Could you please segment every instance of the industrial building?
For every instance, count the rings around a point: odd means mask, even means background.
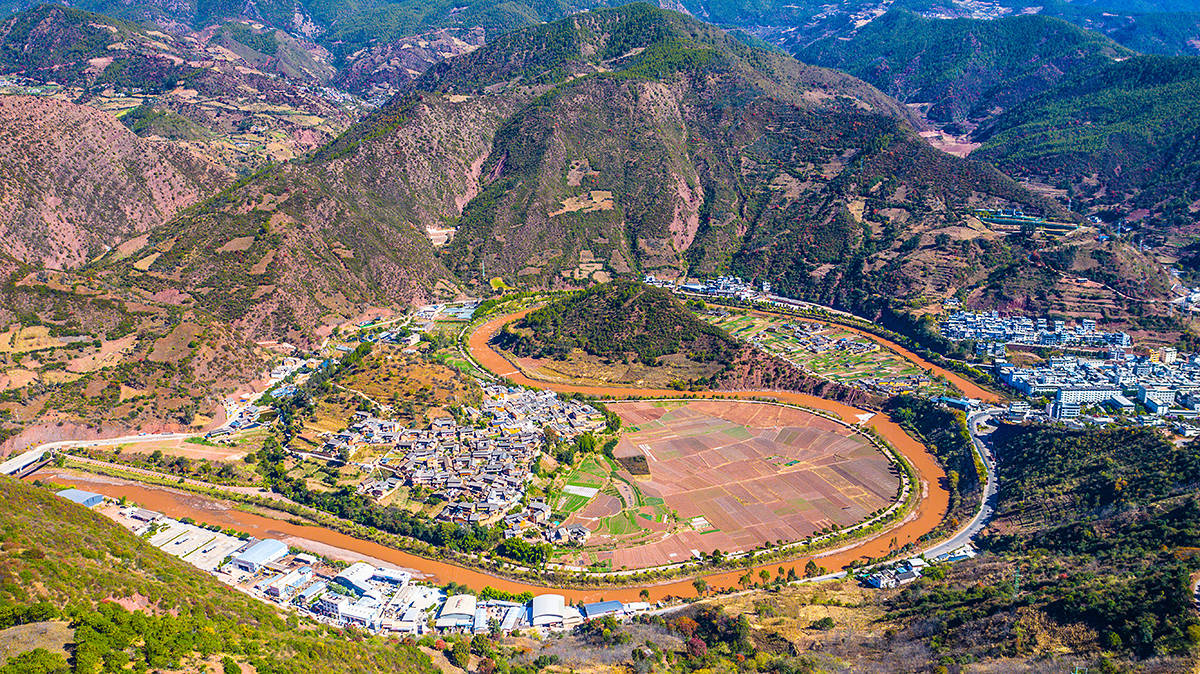
[[[615,600],[610,600],[586,604],[582,606],[583,617],[589,620],[603,617],[620,615],[625,611],[625,607],[623,603]]]
[[[461,594],[447,598],[435,622],[435,627],[439,629],[470,629],[474,622],[477,605],[475,595]],[[560,603],[562,598],[559,596]]]
[[[251,573],[257,573],[262,567],[282,559],[288,554],[288,546],[279,541],[271,539],[265,539],[256,543],[246,550],[235,557],[233,563],[236,568]]]
[[[363,562],[357,562],[344,570],[335,577],[334,581],[358,595],[363,595],[374,589],[372,582],[388,583],[398,586],[397,590],[404,587],[411,581],[411,574],[405,571],[394,570],[379,568]]]
[[[288,598],[312,578],[313,571],[311,567],[305,566],[274,578],[267,585],[265,593],[269,596],[277,598]]]
[[[104,499],[103,495],[72,488],[68,488],[57,492],[57,495],[80,505],[90,508],[100,504]]]
[[[577,608],[565,605],[565,600],[562,595],[552,594],[535,596],[530,606],[529,622],[533,627],[570,629],[583,622],[583,615]]]

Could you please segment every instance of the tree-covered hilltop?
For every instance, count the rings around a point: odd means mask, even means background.
[[[667,373],[670,386],[695,390],[769,390],[799,392],[859,406],[877,407],[882,400],[866,391],[806,373],[781,357],[771,355],[736,340],[724,330],[698,318],[669,291],[635,281],[617,280],[566,295],[526,315],[523,319],[505,326],[494,338],[494,344],[521,357],[544,358],[560,362],[573,360],[573,352],[580,352],[606,366],[627,364],[637,373],[624,379],[607,379],[611,383],[653,382],[652,373]],[[565,369],[583,376],[593,368],[576,364]]]
[[[698,318],[667,290],[632,281],[623,280],[594,286],[556,300],[532,312],[513,326],[506,326],[497,338],[501,346],[521,356],[562,358],[575,348],[608,360],[635,359],[651,366],[662,356],[683,354],[693,361],[705,363],[729,363],[742,347],[725,331]]]
[[[1137,669],[1159,660],[1164,671],[1185,666],[1200,639],[1200,625],[1191,596],[1189,576],[1200,568],[1200,559],[1193,553],[1200,542],[1200,502],[1195,492],[1200,476],[1200,442],[1177,447],[1155,430],[1138,428],[1071,430],[1048,426],[1002,426],[992,436],[999,465],[1000,490],[996,517],[979,546],[989,554],[951,566],[946,579],[922,581],[898,594],[889,603],[892,617],[908,622],[907,630],[925,635],[933,649],[949,658],[1035,657],[1055,649],[1096,657],[1105,668],[1124,658]]]
[[[1006,506],[1014,510],[1034,512],[1065,512],[1079,519],[1095,516],[1109,509],[1136,508],[1195,489],[1200,483],[1200,445],[1194,443],[1178,448],[1165,440],[1159,432],[1149,429],[1110,429],[1079,431],[1037,426],[1002,426],[995,439],[1002,464],[1001,489]],[[1058,515],[1047,519],[1051,524]]]
[[[221,584],[205,573],[133,536],[110,520],[41,488],[0,476],[0,531],[4,544],[0,554],[0,628],[52,620],[66,621],[73,635],[65,653],[10,654],[9,671],[34,672],[152,670],[208,671],[208,662],[226,662],[224,671],[237,671],[237,663],[245,663],[260,672],[437,672],[427,656],[410,646],[347,634],[281,614],[278,610]],[[150,608],[129,611],[121,606],[129,603]]]
[[[871,83],[905,103],[925,104],[927,118],[943,124],[990,118],[997,109],[1004,109],[1053,87],[1064,74],[1095,70],[1121,58],[1132,56],[1133,52],[1100,35],[1058,19],[1037,15],[1016,16],[993,20],[958,19],[950,20],[926,18],[905,10],[894,10],[864,26],[849,39],[829,38],[815,43],[797,54],[801,60],[843,70]]]

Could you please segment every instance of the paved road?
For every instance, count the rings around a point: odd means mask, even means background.
[[[46,453],[54,450],[75,447],[85,447],[108,446],[145,442],[184,439],[195,436],[195,433],[169,433],[167,434],[139,434],[103,439],[81,440],[69,440],[46,443],[29,450],[18,456],[11,457],[4,465],[19,461],[23,458],[37,455],[33,462],[42,460]],[[4,474],[10,474],[5,469]]]
[[[983,422],[990,419],[993,414],[997,413],[999,409],[989,409],[969,414],[967,422],[971,438],[982,458],[987,472],[981,507],[973,519],[949,539],[922,552],[928,557],[933,557],[958,548],[972,541],[994,516],[998,489],[995,458],[990,448],[979,435],[978,427]]]

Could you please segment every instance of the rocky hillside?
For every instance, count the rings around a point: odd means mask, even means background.
[[[46,4],[0,20],[0,92],[57,97],[101,109],[122,119],[141,136],[170,138],[230,169],[248,174],[266,161],[290,159],[305,154],[345,129],[356,115],[349,97],[334,95],[320,87],[336,75],[330,53],[316,44],[258,24],[228,21],[191,34],[173,35],[105,16]]]
[[[226,171],[182,148],[168,143],[156,143],[141,139],[106,112],[56,99],[5,95],[0,98],[0,239],[3,252],[23,262],[54,268],[75,267],[127,238],[170,220],[181,211],[233,179]]]
[[[384,101],[424,73],[431,65],[471,51],[484,43],[485,35],[483,28],[471,29],[443,29],[408,37],[363,49],[347,56],[347,65],[339,74],[334,83],[346,90],[376,100]]]

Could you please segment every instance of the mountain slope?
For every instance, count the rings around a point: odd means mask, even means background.
[[[1058,19],[1035,15],[988,20],[962,19],[948,20],[928,19],[906,11],[892,11],[860,28],[850,39],[828,38],[797,52],[800,59],[823,66],[841,69],[869,82],[903,102],[923,106],[927,118],[941,124],[984,120],[1050,88],[1066,75],[1093,70],[1134,54],[1111,40]]]
[[[0,238],[4,252],[24,262],[56,268],[74,267],[122,240],[161,224],[232,179],[228,173],[185,150],[168,143],[154,143],[141,139],[106,112],[60,100],[19,96],[0,96]]]
[[[855,260],[875,253],[890,260],[913,252],[899,246],[914,235],[956,222],[977,206],[1014,204],[1051,212],[1055,207],[985,166],[942,155],[916,136],[901,105],[857,79],[744,44],[712,26],[641,3],[517,31],[429,70],[409,91],[314,154],[310,160],[267,169],[154,233],[139,252],[98,266],[111,282],[155,292],[180,284],[208,311],[262,336],[297,338],[325,321],[344,319],[370,303],[402,302],[456,292],[447,269],[472,286],[502,276],[512,284],[570,288],[644,270],[670,277],[739,267],[758,277],[782,279],[790,292],[819,286],[828,297],[846,292]],[[888,291],[899,295],[927,290],[930,279],[897,263],[887,269]],[[457,229],[439,256],[424,233]],[[132,265],[158,252],[142,270]]]
[[[289,159],[308,152],[348,127],[354,114],[352,102],[321,87],[335,75],[329,52],[315,44],[257,24],[230,21],[193,34],[172,35],[131,23],[62,6],[44,5],[0,20],[0,75],[4,92],[56,97],[104,110],[122,119],[142,137],[161,135],[243,175],[260,167],[265,161]]]
[[[127,666],[164,670],[211,671],[223,657],[255,667],[260,672],[436,672],[429,658],[413,647],[370,638],[351,639],[333,629],[306,622],[297,628],[271,607],[238,592],[180,560],[147,544],[106,518],[44,490],[0,476],[0,531],[5,531],[5,544],[0,556],[0,605],[3,609],[0,628],[58,618],[67,619],[73,632],[70,652],[77,671],[119,670]],[[131,611],[122,606],[144,607]]]
[[[978,134],[984,143],[978,155],[1016,173],[1033,175],[1058,183],[1086,202],[1144,209],[1163,225],[1188,225],[1194,218],[1187,206],[1197,197],[1197,182],[1200,178],[1200,146],[1196,146],[1200,123],[1195,104],[1200,97],[1200,57],[1141,56],[1108,66],[1096,73],[1076,75],[1052,90],[1009,111]]]
[[[258,339],[281,338],[301,344],[311,340],[322,324],[344,321],[370,306],[386,306],[456,296],[458,284],[439,261],[425,229],[450,221],[475,191],[481,159],[490,145],[490,132],[511,108],[508,101],[486,97],[465,101],[439,94],[403,100],[326,148],[312,160],[268,167],[155,231],[126,257],[111,256],[99,262],[94,271],[110,283],[154,293],[182,287],[199,306]]]
[[[948,212],[986,203],[1023,203],[1032,208],[1054,208],[986,167],[939,154],[916,136],[903,109],[871,87],[837,72],[803,65],[783,55],[750,47],[691,19],[641,4],[600,11],[510,35],[465,57],[435,67],[417,85],[464,95],[506,87],[532,87],[542,95],[505,122],[486,161],[483,192],[466,207],[446,256],[450,268],[465,278],[500,276],[522,283],[567,285],[641,270],[672,277],[687,273],[714,273],[738,261],[755,276],[778,277],[782,269],[843,263],[865,248],[878,250],[898,244],[898,229],[926,229],[946,221]],[[898,227],[866,206],[875,199],[906,225]],[[796,275],[792,286],[808,285]]]

